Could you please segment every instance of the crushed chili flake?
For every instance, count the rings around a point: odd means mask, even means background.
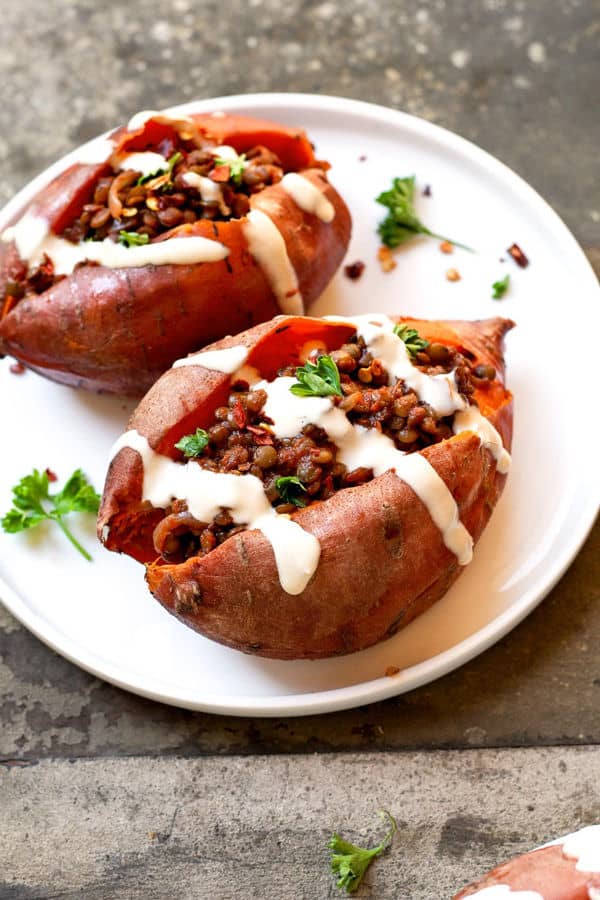
[[[525,254],[517,244],[513,243],[508,249],[507,251],[517,264],[522,268],[526,268],[529,264],[529,260]]]
[[[209,178],[215,182],[224,183],[228,182],[230,178],[230,167],[227,165],[220,165],[213,168],[209,173]]]
[[[451,254],[453,251],[453,244],[449,241],[445,240],[440,243],[439,248],[442,253],[447,254]]]
[[[358,260],[353,263],[349,264],[344,267],[344,274],[351,280],[356,280],[360,278],[365,268],[365,263],[359,260]]]
[[[17,375],[21,375],[25,373],[26,367],[22,363],[17,361],[9,366],[9,370],[11,374]]]
[[[49,482],[53,483],[57,481],[58,477],[54,471],[47,467],[45,470]]]
[[[258,445],[273,445],[273,436],[269,431],[263,428],[254,426],[248,425],[246,429],[253,434],[255,438],[255,443]]]
[[[389,665],[385,670],[385,676],[388,677],[392,677],[396,675],[401,671],[400,667],[393,665]]]
[[[422,195],[426,197],[431,197],[432,195],[432,191],[431,187],[428,183],[424,188],[422,192]]]
[[[461,276],[457,269],[451,268],[446,271],[446,279],[451,282],[456,282],[461,280]]]
[[[237,400],[233,407],[233,415],[235,422],[236,426],[240,429],[244,428],[247,422],[246,413],[240,401],[241,400]]]
[[[393,270],[397,264],[392,255],[391,249],[385,246],[381,246],[379,249],[377,254],[382,270],[387,273]]]

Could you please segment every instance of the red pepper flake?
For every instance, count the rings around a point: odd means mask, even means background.
[[[525,268],[529,265],[529,261],[527,257],[521,249],[515,242],[508,249],[507,251],[514,260],[521,268]]]
[[[273,445],[273,436],[269,431],[263,428],[254,426],[247,426],[247,430],[251,432],[255,438],[255,443],[258,445]]]
[[[230,167],[227,165],[220,165],[213,168],[209,173],[209,178],[214,181],[220,183],[224,183],[230,180]]]
[[[21,362],[17,361],[9,366],[9,370],[12,374],[16,375],[20,375],[25,374],[26,368]]]
[[[233,416],[236,426],[240,429],[244,428],[247,422],[246,413],[242,405],[240,400],[238,399],[233,406]]]
[[[428,183],[424,188],[422,192],[422,195],[426,197],[431,197],[432,195],[432,191],[431,187]]]
[[[51,469],[47,467],[45,470],[49,482],[53,483],[57,481],[58,480],[58,476]]]
[[[385,670],[385,676],[388,677],[392,677],[396,675],[401,671],[400,667],[393,665],[389,665]]]
[[[447,254],[451,254],[453,251],[453,246],[450,241],[445,240],[440,243],[439,248],[442,253]]]
[[[360,278],[365,268],[365,263],[359,260],[358,260],[353,263],[349,264],[344,267],[344,274],[351,280],[356,280]]]

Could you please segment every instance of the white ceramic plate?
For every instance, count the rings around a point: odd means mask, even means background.
[[[166,613],[146,592],[142,569],[135,561],[106,552],[95,541],[92,521],[74,522],[74,529],[95,555],[92,565],[81,559],[57,530],[40,528],[14,537],[0,533],[0,597],[15,616],[48,645],[83,668],[122,687],[157,700],[194,709],[242,715],[298,715],[347,708],[395,695],[433,680],[475,656],[508,632],[542,599],[572,561],[594,520],[599,496],[597,445],[588,429],[581,441],[577,418],[598,421],[588,395],[597,378],[595,353],[585,350],[585,335],[598,335],[598,285],[579,246],[549,206],[519,177],[477,147],[438,127],[399,112],[351,100],[303,95],[272,94],[223,98],[184,105],[180,111],[231,109],[303,126],[316,144],[318,156],[334,162],[331,178],[347,200],[355,223],[347,260],[367,263],[362,279],[352,283],[341,272],[311,311],[316,314],[378,311],[444,318],[480,318],[499,314],[514,318],[519,327],[508,338],[509,383],[516,397],[516,422],[512,472],[502,499],[468,569],[442,601],[391,640],[354,655],[316,662],[281,662],[247,656],[201,638]],[[125,428],[132,402],[74,392],[30,373],[16,378],[5,359],[0,366],[0,417],[4,433],[0,495],[0,512],[10,507],[11,486],[34,466],[51,468],[64,477],[80,465],[101,489],[111,444]],[[415,240],[397,254],[397,269],[385,275],[376,261],[376,224],[385,212],[373,200],[396,177],[416,173],[420,187],[431,185],[432,197],[419,197],[418,210],[430,228],[479,249],[476,255],[460,251],[444,256],[434,240]],[[69,161],[68,156],[42,174],[4,209],[0,226]],[[520,270],[504,251],[515,240],[532,260],[528,269]],[[502,303],[491,299],[491,283],[508,271],[511,289]],[[444,276],[450,266],[458,269],[463,279],[451,284]],[[384,677],[387,666],[399,666],[399,675]]]

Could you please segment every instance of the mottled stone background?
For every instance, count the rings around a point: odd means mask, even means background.
[[[543,605],[504,641],[462,669],[412,694],[355,711],[297,720],[234,719],[174,710],[124,693],[85,674],[48,650],[0,609],[0,900],[55,898],[313,898],[337,895],[327,869],[326,839],[333,827],[366,841],[377,834],[375,809],[386,803],[397,813],[402,827],[393,851],[373,868],[362,897],[439,900],[501,858],[575,826],[600,819],[600,676],[599,531],[597,527],[571,569]],[[142,109],[223,94],[278,90],[336,94],[378,102],[422,116],[470,138],[514,168],[558,210],[594,262],[600,262],[599,115],[600,6],[589,0],[511,0],[290,2],[90,2],[25,0],[1,6],[0,202],[64,152]]]

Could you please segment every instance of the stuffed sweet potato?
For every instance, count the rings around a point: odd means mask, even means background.
[[[345,204],[326,178],[327,163],[318,162],[303,131],[247,117],[203,114],[177,119],[156,113],[139,114],[100,147],[102,161],[74,163],[37,195],[21,217],[2,233],[0,243],[0,350],[53,380],[93,390],[140,396],[174,360],[218,338],[268,319],[280,312],[299,314],[318,297],[338,267],[348,244],[352,222]]]
[[[593,825],[560,839],[552,844],[512,859],[494,869],[476,883],[470,885],[456,894],[453,900],[499,900],[505,899],[524,900],[598,900],[600,896],[600,825]]]
[[[179,361],[158,380],[134,413],[127,432],[115,445],[99,516],[99,536],[107,548],[127,553],[145,564],[148,587],[165,608],[202,634],[240,650],[278,658],[317,658],[360,650],[394,633],[442,596],[471,557],[472,547],[488,521],[507,476],[512,425],[512,401],[503,384],[502,338],[512,323],[499,318],[480,322],[429,322],[368,315],[345,321],[281,316]]]

